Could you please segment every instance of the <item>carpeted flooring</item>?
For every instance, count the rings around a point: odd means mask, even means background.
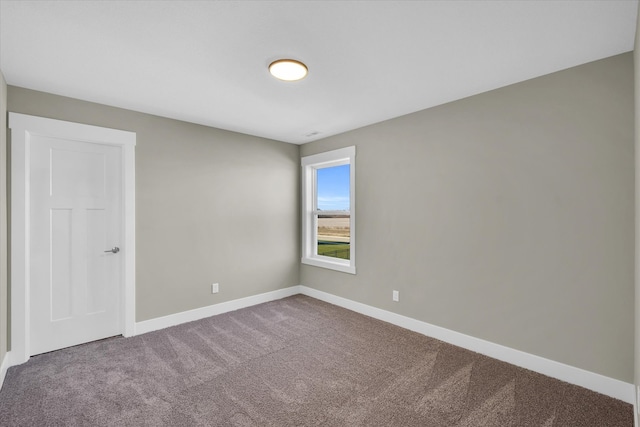
[[[113,338],[36,356],[25,364],[10,368],[0,395],[0,426],[400,426],[546,426],[633,426],[632,405],[495,360],[305,296],[299,295],[131,338]]]

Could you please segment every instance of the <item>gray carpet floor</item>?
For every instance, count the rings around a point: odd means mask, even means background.
[[[0,426],[446,426],[598,426],[633,426],[632,405],[474,353],[305,296],[299,295],[130,338],[117,337],[36,356],[25,364],[10,368],[0,395]]]

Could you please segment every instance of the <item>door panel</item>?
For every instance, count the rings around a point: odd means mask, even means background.
[[[72,209],[51,209],[51,313],[50,321],[63,320],[72,316],[71,261],[72,254],[71,247],[71,225]]]
[[[87,269],[88,267],[87,275],[93,279],[87,283],[87,312],[93,314],[106,311],[106,289],[108,285],[108,281],[107,260],[112,258],[113,254],[103,252],[109,247],[106,239],[107,231],[106,215],[104,210],[92,209],[86,210],[87,216],[87,239],[88,253],[97,255],[88,258]]]
[[[119,244],[122,233],[120,155],[121,147],[39,136],[31,136],[31,267],[30,311],[31,355],[120,334],[121,257],[119,253],[104,252]]]
[[[72,151],[68,149],[63,150],[52,147],[50,151],[51,163],[50,161],[51,173],[51,188],[50,192],[51,196],[58,198],[92,198],[101,199],[105,197],[105,153],[84,152]]]

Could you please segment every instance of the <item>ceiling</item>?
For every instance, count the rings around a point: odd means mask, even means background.
[[[633,50],[638,1],[243,1],[0,1],[0,67],[8,84],[292,143],[304,143],[577,65]],[[300,82],[281,82],[270,76],[266,66],[278,58],[295,58],[308,64],[309,76]]]

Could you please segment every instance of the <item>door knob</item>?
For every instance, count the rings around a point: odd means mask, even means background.
[[[112,248],[112,249],[104,251],[105,253],[109,252],[114,253],[118,253],[120,251],[119,247],[116,246]]]

